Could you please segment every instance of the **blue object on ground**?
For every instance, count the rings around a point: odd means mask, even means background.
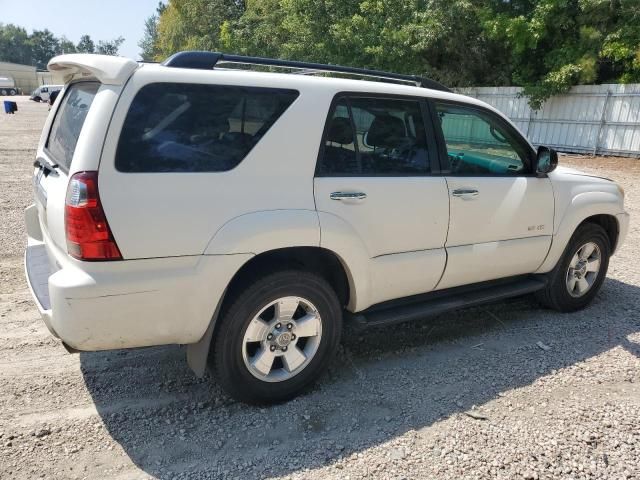
[[[4,110],[6,114],[11,114],[15,113],[18,109],[17,107],[17,103],[12,101],[4,101]]]

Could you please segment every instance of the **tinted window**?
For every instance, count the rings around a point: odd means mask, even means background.
[[[516,175],[524,173],[527,167],[527,148],[499,118],[492,113],[463,106],[436,103],[436,107],[445,141],[451,173],[465,175]]]
[[[89,110],[100,84],[95,82],[86,82],[70,85],[57,111],[51,128],[46,147],[57,163],[67,170],[69,169],[81,130]]]
[[[230,170],[240,163],[299,94],[294,90],[175,83],[157,83],[145,86],[136,95],[131,105],[123,126],[116,155],[116,169],[125,172],[213,172]]]
[[[354,140],[354,132],[352,126],[349,110],[346,100],[341,100],[336,104],[327,126],[325,140],[324,154],[320,169],[321,173],[332,174],[358,174],[361,170],[357,158]]]
[[[426,138],[419,101],[370,98],[339,99],[329,117],[321,161],[318,171],[318,175],[361,175],[365,176],[388,175],[419,175],[429,173]]]

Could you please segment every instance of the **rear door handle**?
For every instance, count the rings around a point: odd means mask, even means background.
[[[366,193],[362,192],[343,192],[337,191],[339,192],[334,192],[330,194],[330,199],[335,200],[341,201],[348,200],[363,200],[367,198]]]
[[[466,188],[462,188],[460,189],[456,189],[452,191],[452,196],[461,197],[474,197],[479,195],[479,191],[476,189]]]

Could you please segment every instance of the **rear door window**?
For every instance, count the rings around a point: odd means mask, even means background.
[[[144,86],[135,96],[124,123],[117,148],[115,164],[118,170],[124,172],[217,172],[230,170],[239,164],[298,96],[298,92],[294,90],[213,85],[174,83],[155,83]]]
[[[429,173],[429,162],[425,128],[419,101],[399,99],[349,97],[341,99],[335,103],[326,128],[323,152],[318,168],[317,176],[408,176],[425,175]]]
[[[47,150],[53,158],[65,171],[69,170],[78,140],[88,112],[98,90],[101,85],[97,82],[84,82],[73,84],[68,88],[56,113],[46,145]]]

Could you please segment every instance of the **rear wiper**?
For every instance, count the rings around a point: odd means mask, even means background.
[[[56,169],[60,167],[59,166],[58,164],[51,164],[46,161],[47,160],[40,159],[36,159],[36,160],[33,165],[33,166],[43,170],[44,175],[47,176],[51,173],[56,173],[57,175]]]

